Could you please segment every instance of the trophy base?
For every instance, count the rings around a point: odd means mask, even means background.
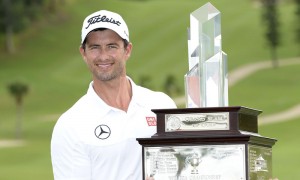
[[[152,110],[157,114],[157,133],[150,138],[138,138],[137,141],[142,145],[143,155],[143,172],[144,178],[152,174],[155,180],[178,179],[195,179],[226,180],[230,179],[249,180],[267,179],[272,178],[272,146],[275,144],[276,140],[259,135],[256,128],[252,125],[248,126],[248,120],[257,126],[257,116],[260,111],[242,107],[226,107],[224,108],[205,108]],[[215,130],[209,129],[201,129],[202,126],[193,126],[189,127],[180,120],[192,119],[190,117],[197,118],[201,117],[210,123],[215,122],[220,123],[228,123],[228,129]],[[183,123],[185,130],[175,130],[169,131],[170,126],[168,117],[175,117],[179,117],[178,123]],[[173,122],[172,127],[177,127],[179,125],[174,126]]]

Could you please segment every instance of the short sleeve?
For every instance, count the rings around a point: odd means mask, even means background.
[[[84,180],[91,179],[91,170],[89,158],[87,152],[85,151],[83,143],[81,143],[73,126],[69,124],[64,122],[65,118],[60,118],[56,124],[53,131],[51,142],[51,157],[53,169],[54,177],[55,180]]]

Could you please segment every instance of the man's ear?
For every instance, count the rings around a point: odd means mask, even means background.
[[[130,56],[132,51],[132,43],[129,43],[126,48],[126,54],[128,60]]]
[[[80,44],[79,50],[82,57],[85,62],[86,62],[86,59],[85,50]]]

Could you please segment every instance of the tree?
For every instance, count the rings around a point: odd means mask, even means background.
[[[174,96],[178,95],[181,91],[177,83],[176,78],[172,75],[168,75],[166,78],[165,82],[164,83],[164,90],[167,94],[171,96]]]
[[[15,82],[8,85],[8,89],[11,94],[12,95],[14,96],[16,103],[17,108],[16,129],[16,138],[20,139],[22,132],[22,124],[23,106],[23,96],[27,94],[29,89],[27,85],[20,82]]]
[[[13,39],[15,33],[17,33],[23,30],[30,24],[38,17],[40,13],[44,13],[41,7],[43,7],[44,3],[45,0],[13,0],[15,1],[7,0],[2,0],[2,3],[0,3],[0,33],[4,33],[5,35],[5,47],[8,53],[14,53],[16,50]]]
[[[295,22],[296,27],[295,32],[296,30],[296,39],[295,37],[296,42],[298,42],[300,46],[300,22],[299,24],[300,20],[300,0],[295,0],[296,5],[296,9],[295,13],[296,17],[296,22],[295,20],[296,24]]]
[[[3,7],[2,11],[4,11],[1,13],[3,18],[3,23],[5,35],[5,46],[7,50],[9,53],[13,53],[15,52],[15,48],[13,38],[13,30],[12,15],[11,9],[12,11],[12,5],[10,0],[3,0]]]
[[[151,88],[152,88],[151,79],[152,78],[148,75],[140,75],[139,78],[139,84],[144,87]]]
[[[263,8],[263,12],[262,17],[263,21],[266,25],[266,34],[265,32],[266,37],[271,49],[271,58],[273,62],[273,66],[276,67],[278,66],[277,53],[277,48],[280,44],[279,24],[277,8],[277,0],[262,0]]]

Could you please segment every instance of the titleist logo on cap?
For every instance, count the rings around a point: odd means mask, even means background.
[[[119,21],[114,20],[116,19],[106,17],[104,14],[104,16],[98,15],[97,16],[91,17],[87,22],[89,23],[87,27],[86,26],[86,30],[90,25],[100,22],[106,22],[118,25],[119,27],[121,24],[121,22]]]

